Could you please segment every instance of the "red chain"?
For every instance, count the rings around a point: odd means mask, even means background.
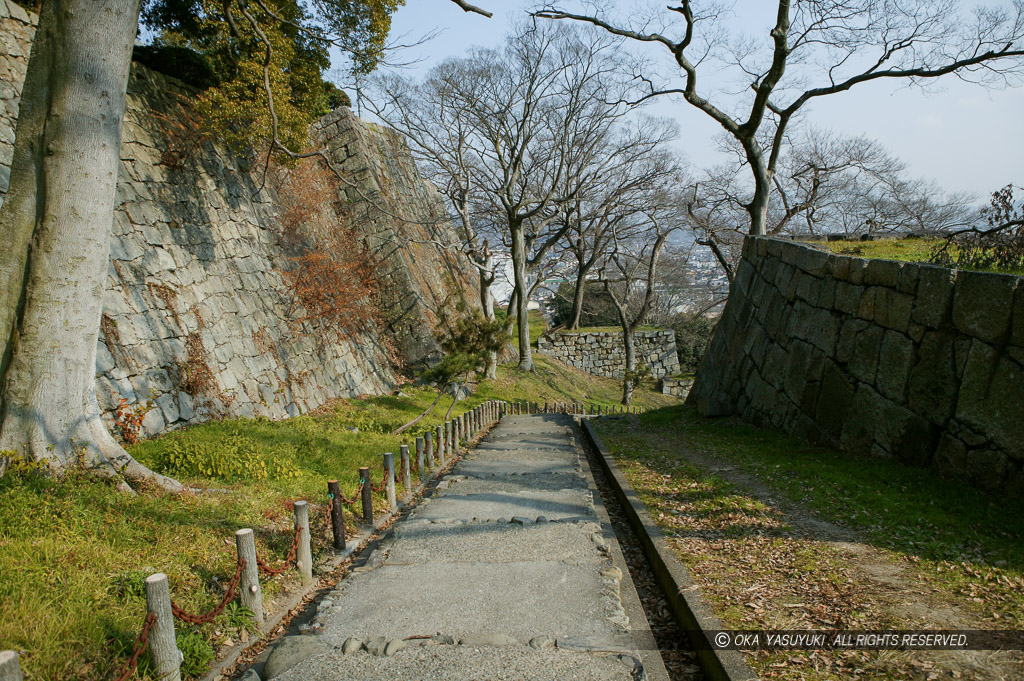
[[[242,572],[245,566],[245,559],[239,556],[235,574],[229,582],[228,589],[221,601],[215,608],[207,613],[200,615],[191,614],[185,611],[172,602],[172,612],[175,617],[185,622],[193,624],[200,624],[212,622],[217,617],[221,614],[227,605],[235,596]]]
[[[143,627],[133,646],[133,650],[131,655],[122,668],[115,681],[125,681],[132,676],[137,667],[139,657],[148,647],[148,637],[151,630],[157,620],[156,614],[150,611],[145,618]]]
[[[258,567],[271,576],[279,575],[286,571],[294,561],[301,534],[302,528],[297,525],[289,551],[282,566],[276,569],[272,568],[257,556],[257,561]]]

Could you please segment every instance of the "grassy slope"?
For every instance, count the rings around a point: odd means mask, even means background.
[[[246,526],[257,528],[257,549],[263,556],[284,557],[291,538],[291,502],[302,497],[320,505],[326,501],[326,479],[338,477],[344,494],[352,496],[357,484],[357,467],[370,466],[376,481],[382,472],[381,453],[412,443],[416,434],[441,422],[449,403],[445,398],[430,417],[399,437],[389,431],[413,418],[433,400],[433,390],[406,386],[401,395],[339,401],[321,413],[276,422],[264,419],[212,422],[135,445],[131,452],[145,463],[159,462],[176,443],[219,444],[240,433],[256,442],[261,455],[271,460],[289,459],[298,469],[293,478],[230,482],[202,477],[186,481],[197,487],[228,489],[226,493],[173,496],[151,491],[133,498],[116,492],[108,482],[77,474],[60,482],[29,474],[0,477],[0,649],[25,650],[22,660],[28,679],[109,679],[123,662],[140,625],[145,608],[140,583],[154,570],[168,573],[175,602],[191,612],[206,611],[219,600],[220,590],[213,578],[224,584],[234,571],[233,531]],[[501,366],[498,379],[482,384],[472,398],[456,405],[454,416],[490,398],[530,401],[581,401],[609,405],[618,400],[619,382],[590,376],[538,356],[533,375]],[[196,627],[179,626],[179,640],[194,674],[204,670],[203,657],[212,653],[211,644],[237,637],[245,618],[224,616],[213,624]],[[314,559],[328,551],[328,527],[314,506]],[[655,407],[677,402],[672,398],[644,390],[636,392],[635,405]],[[280,591],[282,577],[264,584],[268,598]]]
[[[811,445],[778,432],[759,429],[732,419],[706,419],[689,407],[677,406],[640,415],[638,422],[606,421],[598,426],[606,443],[658,523],[673,539],[681,558],[708,590],[727,627],[750,628],[830,628],[831,617],[842,617],[851,628],[907,628],[908,621],[892,621],[861,593],[844,568],[842,555],[827,543],[794,537],[780,512],[678,453],[690,449],[722,465],[737,466],[763,480],[776,494],[822,518],[851,529],[905,569],[916,589],[952,600],[970,610],[991,629],[1024,627],[1024,499],[993,499],[959,482],[939,478],[929,471],[879,459],[859,457]],[[784,655],[759,655],[759,672],[767,678],[820,678],[808,666],[779,664]],[[806,603],[811,621],[786,620],[793,611],[779,604]],[[835,660],[833,672],[843,679],[845,662],[863,664],[861,657]],[[757,595],[769,583],[777,596],[775,604]],[[892,669],[877,669],[880,679]]]

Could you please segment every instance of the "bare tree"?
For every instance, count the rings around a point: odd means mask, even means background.
[[[642,117],[628,127],[622,126],[604,142],[602,152],[594,156],[585,170],[572,179],[581,186],[565,191],[577,198],[562,205],[555,223],[568,227],[565,240],[561,243],[559,257],[574,263],[573,299],[568,328],[577,329],[582,315],[586,281],[614,238],[617,228],[642,208],[649,197],[649,186],[660,184],[667,176],[678,176],[679,168],[672,158],[664,152],[664,147],[676,138],[676,129],[671,122]]]
[[[384,94],[380,108],[384,118],[411,132],[421,159],[433,167],[431,173],[445,190],[468,232],[493,231],[510,251],[514,274],[514,294],[521,370],[533,370],[526,308],[539,280],[529,276],[569,229],[557,220],[565,203],[575,200],[582,187],[581,177],[601,148],[614,122],[630,108],[621,102],[626,91],[616,41],[598,32],[524,23],[517,27],[500,49],[473,49],[466,58],[448,60],[434,69],[414,91],[439,106],[424,106],[413,116],[402,116],[412,106],[401,93],[402,82],[390,81],[397,90]]]
[[[775,19],[764,44],[730,34],[723,22],[724,10],[712,1],[678,0],[661,11],[666,13],[632,20],[611,17],[606,11],[582,14],[561,10],[556,3],[545,4],[534,16],[582,22],[603,28],[611,34],[664,49],[684,76],[681,88],[658,84],[649,76],[638,76],[648,84],[647,98],[674,93],[718,123],[740,145],[753,179],[753,190],[744,207],[749,216],[749,233],[766,234],[770,199],[789,123],[810,101],[875,81],[899,79],[917,85],[950,74],[985,85],[1001,85],[1019,76],[1024,56],[1024,0],[1007,0],[994,7],[969,8],[955,0],[777,0]],[[729,71],[745,83],[746,100],[737,105],[735,114],[728,110],[734,98],[729,92],[706,93],[700,74],[717,67]],[[661,30],[651,30],[657,20]]]
[[[625,358],[622,404],[629,406],[638,376],[635,346],[635,332],[653,310],[659,288],[658,269],[663,250],[671,235],[686,225],[683,200],[677,190],[684,182],[679,166],[675,165],[676,172],[667,174],[659,182],[648,185],[642,208],[631,214],[628,220],[618,224],[608,248],[596,269],[597,280],[601,283],[613,302],[621,327]]]

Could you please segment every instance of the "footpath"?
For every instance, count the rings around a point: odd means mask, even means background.
[[[605,681],[667,678],[586,461],[574,437],[573,421],[568,415],[505,416],[376,547],[367,559],[321,601],[305,635],[287,637],[276,644],[260,676],[265,681],[415,680],[503,680],[507,679]]]

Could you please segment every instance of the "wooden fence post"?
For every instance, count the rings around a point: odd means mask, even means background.
[[[417,466],[419,471],[420,483],[426,483],[427,475],[424,459],[424,454],[425,446],[423,437],[418,436],[415,441],[417,461]]]
[[[400,445],[400,455],[402,470],[402,482],[405,489],[405,494],[407,499],[411,499],[413,492],[411,477],[411,470],[409,449],[408,445]]]
[[[235,532],[237,557],[245,561],[239,584],[239,594],[241,605],[253,612],[257,625],[262,627],[264,618],[261,587],[259,581],[259,571],[256,554],[253,529],[245,528]]]
[[[23,677],[20,665],[19,657],[16,651],[8,650],[0,651],[0,681],[23,681]]]
[[[432,471],[434,467],[434,440],[432,431],[427,431],[424,438],[425,444],[424,458],[425,464],[425,471]]]
[[[443,466],[446,458],[445,453],[445,446],[447,439],[445,435],[443,426],[439,425],[436,428],[437,452],[438,462],[440,466]]]
[[[393,453],[389,452],[383,455],[384,464],[386,471],[386,490],[389,506],[393,510],[398,510],[395,483],[395,470]]]
[[[181,681],[180,666],[182,658],[176,644],[173,614],[167,576],[163,573],[156,573],[145,579],[145,588],[147,611],[156,615],[156,621],[149,633],[149,647],[156,676],[163,681]],[[252,564],[255,568],[255,557]]]
[[[344,523],[342,503],[340,498],[341,494],[338,480],[328,480],[328,490],[332,505],[331,513],[333,540],[333,546],[336,551],[341,551],[346,548]]]
[[[362,510],[365,523],[372,525],[374,520],[373,516],[372,495],[372,481],[370,475],[370,469],[367,467],[362,467],[358,469],[361,482],[361,490]]]
[[[294,514],[295,526],[299,531],[299,540],[296,553],[296,565],[306,583],[313,582],[311,547],[311,535],[310,531],[308,501],[300,500],[294,503]]]
[[[452,429],[450,420],[444,423],[444,435],[445,449],[444,454],[445,458],[454,455],[452,444]]]

